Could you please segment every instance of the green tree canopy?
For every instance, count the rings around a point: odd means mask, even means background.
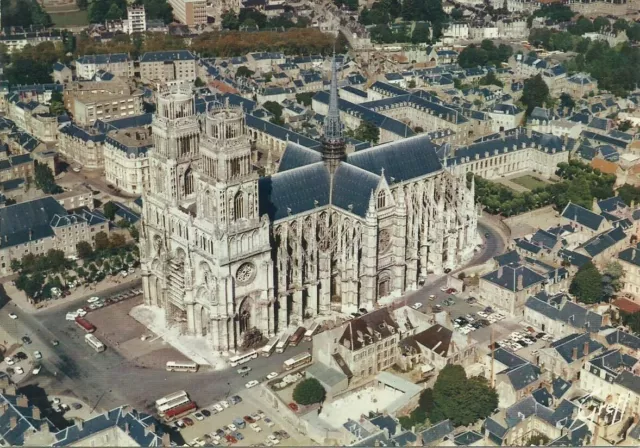
[[[326,392],[324,388],[316,378],[308,378],[297,384],[293,392],[293,398],[295,402],[304,405],[309,405],[322,402],[325,398]]]
[[[488,65],[500,66],[500,63],[507,62],[513,53],[512,47],[508,45],[502,44],[496,47],[492,40],[484,39],[479,47],[474,44],[472,44],[466,47],[458,56],[458,64],[464,68],[469,68]]]
[[[603,280],[601,274],[593,263],[589,261],[580,268],[572,280],[569,291],[582,303],[591,304],[599,302],[603,296]]]
[[[103,207],[104,214],[109,220],[113,220],[115,217],[118,210],[118,208],[113,202],[109,201],[110,202],[105,203]]]
[[[525,81],[521,101],[526,107],[526,113],[530,114],[535,107],[543,107],[549,98],[549,88],[542,78],[543,77],[539,74],[526,80]]]
[[[296,96],[296,101],[301,104],[305,106],[311,106],[312,102],[312,99],[315,94],[315,92],[304,92],[302,93],[297,93]]]
[[[250,78],[255,72],[249,69],[248,67],[244,66],[240,66],[236,71],[235,77],[237,78],[241,77]]]
[[[34,161],[35,171],[35,182],[37,188],[42,190],[45,194],[56,194],[62,191],[62,190],[56,183],[52,172],[50,168],[47,164]]]
[[[374,124],[368,121],[364,120],[354,131],[347,131],[346,134],[358,140],[371,142],[373,144],[378,144],[380,136],[380,131],[378,127]]]
[[[109,246],[109,238],[107,234],[105,232],[101,231],[102,232],[98,232],[95,236],[95,244],[96,250],[103,250],[108,248]]]

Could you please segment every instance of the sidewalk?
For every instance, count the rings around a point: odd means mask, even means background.
[[[129,275],[125,278],[119,277],[111,277],[102,281],[95,286],[83,284],[72,290],[71,295],[46,301],[39,307],[37,307],[28,301],[24,292],[19,290],[9,281],[3,284],[7,295],[22,311],[30,313],[36,313],[45,310],[49,310],[68,305],[84,298],[89,295],[99,295],[105,291],[116,287],[139,282],[141,277],[139,269],[134,273]]]

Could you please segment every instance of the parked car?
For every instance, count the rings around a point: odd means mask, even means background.
[[[292,402],[291,401],[288,405],[288,406],[292,411],[297,412],[299,409],[298,405],[296,403]]]
[[[368,313],[368,310],[365,308],[360,308],[359,311],[360,313],[364,314]]]
[[[257,413],[261,419],[263,419],[267,417],[265,413],[261,410],[258,410]]]
[[[245,387],[248,389],[254,387],[260,383],[256,380],[252,380],[245,384]]]
[[[59,345],[59,341],[55,339],[51,341],[51,343],[53,346],[57,346]]]
[[[252,368],[248,366],[245,366],[238,369],[237,368],[237,373],[242,375],[243,374],[250,372],[252,369]]]
[[[277,377],[279,374],[276,372],[272,372],[268,374],[266,378],[268,380],[270,380]]]
[[[208,409],[204,409],[199,412],[205,417],[210,417],[212,415],[211,411],[207,410]]]
[[[237,427],[235,424],[232,423],[228,425],[228,427],[232,432],[236,432],[238,428]]]
[[[248,415],[247,415],[242,418],[246,421],[246,422],[250,424],[255,423],[255,419]]]
[[[244,436],[240,432],[236,432],[234,435],[234,437],[238,440],[244,440]]]
[[[15,369],[16,373],[19,374],[23,374],[24,372],[23,368],[19,366],[18,365]]]
[[[194,421],[191,418],[185,417],[183,420],[186,425],[188,426],[192,426],[194,425]]]
[[[204,420],[204,416],[199,412],[195,412],[197,413],[192,414],[198,421],[202,421]]]
[[[213,406],[218,412],[222,412],[224,409],[224,408],[221,404],[217,403],[214,405]]]
[[[273,427],[275,424],[270,418],[266,417],[264,419],[263,417],[263,422],[269,427]]]
[[[17,319],[18,319],[18,317],[15,313],[11,312],[10,311],[9,316],[10,318],[14,320]]]
[[[34,358],[37,360],[42,359],[42,355],[40,351],[35,351],[34,354]]]
[[[21,352],[17,352],[13,357],[19,361],[28,359],[28,357],[25,352],[19,351]]]
[[[38,365],[32,370],[32,374],[34,375],[38,375],[40,372],[42,367],[40,366],[42,365]]]
[[[278,431],[276,431],[276,432],[280,438],[286,440],[290,438],[290,436],[286,431],[282,430]]]
[[[232,404],[230,405],[235,405],[241,402],[242,402],[242,398],[237,395],[230,397],[229,402]]]
[[[423,306],[422,303],[416,302],[418,303],[413,304],[412,307],[413,309],[417,310],[421,308]]]
[[[262,428],[256,423],[252,423],[250,426],[253,431],[258,432],[258,433],[262,431]]]
[[[94,296],[90,298],[86,301],[89,303],[94,303],[100,301],[100,297],[96,296]]]
[[[429,300],[432,301],[436,299],[436,296],[433,294],[432,293],[429,297]]]
[[[230,406],[229,402],[225,400],[224,400],[219,403],[225,408],[229,408]]]
[[[33,342],[32,341],[28,336],[23,336],[21,339],[24,344],[29,345]]]

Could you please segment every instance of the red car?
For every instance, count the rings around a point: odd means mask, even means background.
[[[194,424],[193,420],[187,417],[185,418],[183,418],[183,422],[188,426],[193,426]]]
[[[244,416],[243,418],[247,423],[252,424],[250,423],[255,423],[255,419],[254,419],[250,416],[246,415],[248,416]]]
[[[299,409],[298,405],[295,403],[292,402],[288,404],[288,406],[292,411],[297,412]]]
[[[234,436],[230,435],[226,435],[225,438],[229,444],[233,444],[237,443],[237,439]]]
[[[445,291],[449,294],[452,294],[457,292],[458,291],[454,288],[450,288]]]

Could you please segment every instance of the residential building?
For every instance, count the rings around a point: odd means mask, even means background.
[[[83,241],[93,244],[97,233],[102,231],[109,233],[108,222],[99,216],[86,212],[70,215],[58,201],[50,196],[9,206],[0,209],[0,269],[1,274],[6,275],[11,273],[11,260],[20,259],[29,253],[36,255],[46,254],[49,249],[56,249],[64,251],[68,255],[75,255],[77,243]]]
[[[570,297],[563,293],[559,293],[554,295],[550,295],[543,291],[528,298],[525,307],[524,320],[536,328],[553,336],[559,338],[578,332],[598,332],[603,325],[603,316],[590,310],[576,302],[572,301]]]
[[[105,138],[105,134],[92,128],[81,128],[74,124],[70,124],[61,128],[59,136],[58,149],[62,154],[84,167],[91,169],[100,169],[104,168],[104,158],[103,147]]]
[[[104,145],[104,160],[106,180],[121,190],[133,194],[140,194],[149,187],[149,162],[147,153],[153,146],[153,142],[150,128],[129,128],[121,130],[115,130],[108,133]]]
[[[118,53],[116,54],[103,54],[82,56],[75,61],[76,71],[76,76],[82,80],[91,80],[99,70],[103,70],[124,79],[128,79],[134,77],[134,63],[127,53]]]
[[[62,33],[58,30],[49,30],[41,29],[37,31],[24,31],[21,27],[21,31],[13,30],[9,29],[0,35],[0,43],[6,46],[9,53],[12,53],[21,51],[28,45],[36,46],[37,45],[44,42],[62,42]]]
[[[350,384],[361,382],[394,365],[400,357],[400,352],[398,348],[399,339],[398,326],[389,313],[388,308],[381,308],[349,321],[341,326],[321,333],[315,336],[313,342],[313,356],[315,361],[322,363],[344,373],[349,379]]]
[[[528,396],[539,387],[544,378],[539,368],[528,361],[507,350],[501,348],[487,355],[484,363],[488,366],[485,370],[485,376],[490,380],[490,376],[493,371],[495,386],[498,395],[500,408],[506,408]]]
[[[90,210],[94,210],[94,201],[92,189],[84,186],[80,185],[70,190],[52,196],[68,211],[75,210],[84,207]]]
[[[618,255],[618,262],[622,265],[624,272],[622,292],[623,291],[640,297],[640,243],[621,251]]]
[[[109,120],[139,115],[143,113],[142,100],[143,92],[124,84],[120,84],[120,88],[112,88],[99,91],[77,90],[69,93],[69,97],[73,96],[73,105],[71,109],[73,114],[74,120],[79,126],[90,126],[98,120]],[[102,85],[111,83],[98,83]]]
[[[130,34],[139,33],[145,33],[147,28],[146,23],[146,13],[144,5],[133,5],[127,7],[127,19],[123,21],[123,29],[125,33]]]
[[[589,333],[575,333],[555,341],[548,347],[539,350],[539,365],[544,372],[548,372],[552,375],[561,377],[568,380],[573,380],[578,378],[583,364],[587,361],[601,353],[603,345],[595,340],[591,339]]]
[[[207,4],[206,0],[169,0],[169,4],[172,6],[174,18],[179,22],[185,25],[190,26],[203,25],[207,23],[207,14],[206,12]]]
[[[69,67],[61,63],[57,62],[53,64],[53,71],[52,75],[54,82],[61,84],[65,84],[72,81],[72,71]]]
[[[0,161],[0,182],[4,182],[17,179],[22,179],[33,178],[34,174],[34,162],[30,154],[13,155]]]
[[[512,104],[506,104],[497,104],[489,111],[487,113],[491,119],[492,127],[492,132],[503,132],[517,127],[521,124],[525,111]]]
[[[523,316],[525,304],[528,297],[536,294],[542,290],[544,284],[547,280],[546,276],[540,274],[527,266],[521,265],[509,266],[511,265],[499,266],[499,268],[481,277],[479,287],[479,295],[482,302],[493,307],[507,312],[510,316],[517,317]]]
[[[197,78],[196,71],[196,58],[189,50],[178,50],[176,51],[161,51],[144,53],[140,58],[140,75],[142,79],[149,81],[163,82],[174,81],[193,81]]]

